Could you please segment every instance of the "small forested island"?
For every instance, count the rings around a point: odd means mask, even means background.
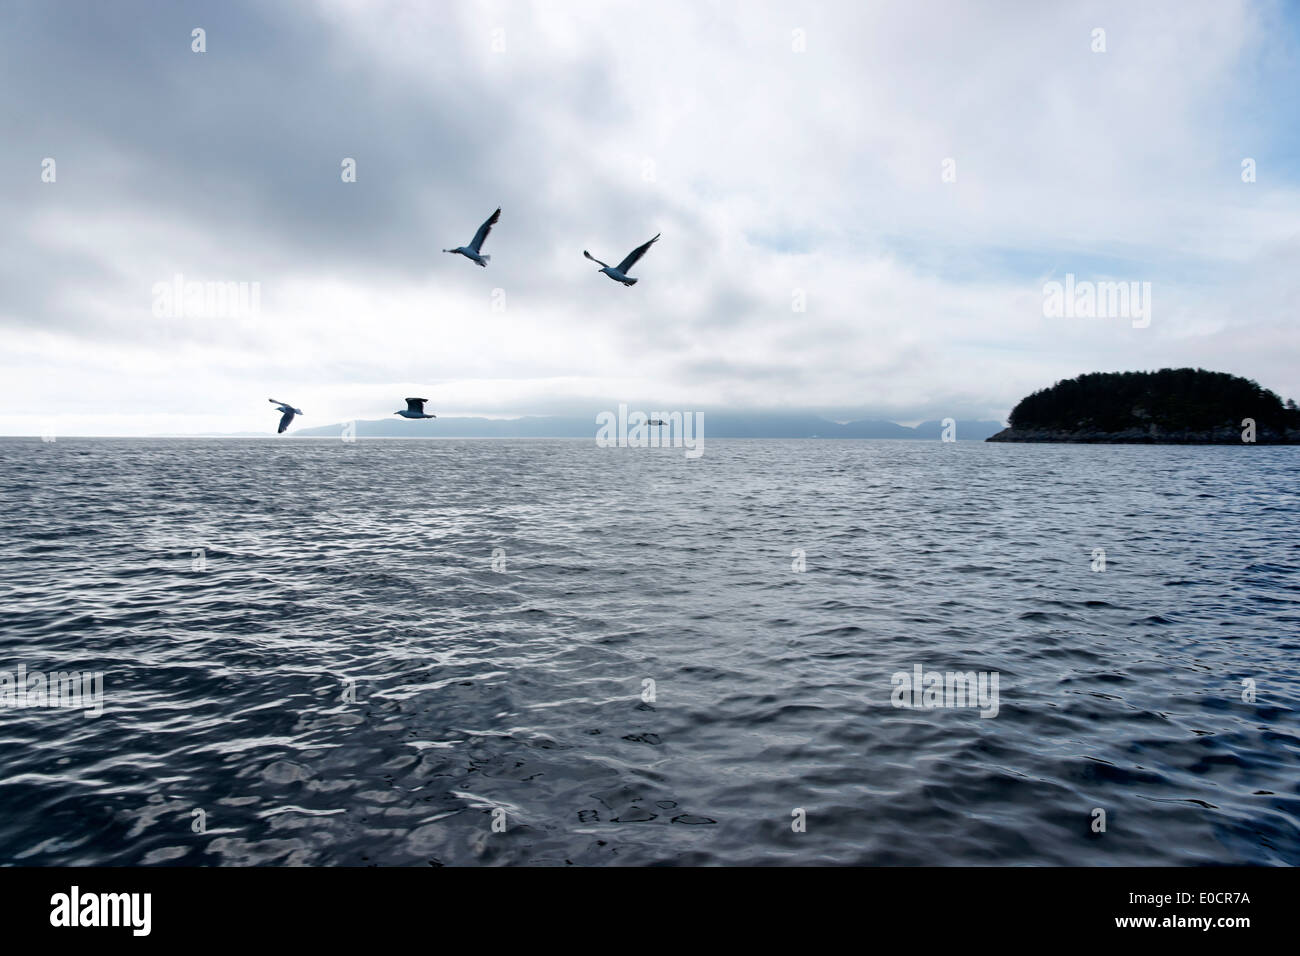
[[[1251,380],[1225,373],[1187,368],[1142,372],[1091,373],[1061,382],[1023,398],[1009,415],[1009,427],[985,440],[992,442],[1170,443],[1177,444],[1300,444],[1300,412],[1294,400],[1286,400]]]

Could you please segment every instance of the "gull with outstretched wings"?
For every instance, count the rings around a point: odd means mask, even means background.
[[[278,435],[284,433],[291,423],[296,415],[303,415],[302,411],[287,404],[278,401],[272,398],[268,400],[273,404],[277,405],[278,409],[282,414],[277,431]]]
[[[407,406],[405,409],[394,412],[394,414],[408,419],[429,419],[436,418],[436,415],[425,413],[424,406],[428,399],[409,397],[405,399]]]
[[[583,250],[584,256],[590,260],[604,267],[599,270],[614,280],[622,283],[626,286],[633,286],[638,280],[627,275],[627,271],[640,260],[652,244],[658,240],[661,234],[657,234],[654,238],[633,250],[617,267],[612,267],[591,255],[588,251]]]
[[[444,249],[443,253],[461,254],[475,262],[482,267],[486,267],[491,258],[490,255],[481,254],[480,250],[492,227],[500,218],[501,208],[497,209],[479,228],[470,244],[452,249]]]

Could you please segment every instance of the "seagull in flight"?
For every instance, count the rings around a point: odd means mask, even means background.
[[[404,400],[407,402],[407,409],[399,410],[393,413],[408,419],[431,419],[436,418],[436,415],[425,413],[424,406],[428,399],[424,398],[415,398],[409,397]]]
[[[279,423],[277,433],[280,434],[284,433],[291,423],[296,415],[303,415],[302,410],[293,407],[285,403],[280,402],[272,398],[268,400],[273,404],[277,405],[279,411],[283,413]]]
[[[591,255],[588,251],[583,250],[584,256],[590,260],[599,263],[603,268],[597,271],[604,273],[612,279],[620,282],[627,286],[633,286],[638,280],[626,274],[629,269],[639,261],[653,243],[659,239],[661,234],[657,234],[654,238],[633,250],[617,267],[612,267]]]
[[[480,267],[485,267],[492,256],[480,254],[481,246],[489,234],[493,225],[497,222],[502,209],[498,208],[480,227],[469,245],[450,249],[444,249],[443,253],[461,254],[477,263]]]

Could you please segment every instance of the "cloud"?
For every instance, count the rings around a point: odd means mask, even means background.
[[[0,43],[0,212],[8,225],[0,241],[0,432],[23,433],[54,418],[61,433],[271,430],[267,394],[295,402],[317,423],[389,413],[412,388],[430,396],[439,414],[567,414],[631,399],[661,407],[778,407],[876,419],[1000,418],[1022,394],[1078,372],[1193,364],[1246,374],[1284,394],[1300,394],[1293,347],[1296,229],[1295,109],[1274,93],[1296,82],[1295,16],[1282,5],[1210,3],[976,6],[836,3],[808,6],[719,2],[432,5],[339,2],[264,5],[20,4]],[[1041,286],[1066,274],[1153,283],[1152,326],[1134,330],[1125,321],[1045,319]],[[156,317],[153,288],[181,273],[190,281],[258,283],[258,317]],[[581,250],[612,261],[660,231],[630,290],[598,275]],[[503,206],[486,271],[438,250],[464,243],[494,207]],[[40,182],[40,160],[57,159],[58,182]],[[1241,182],[1242,158],[1258,160],[1258,182]],[[193,27],[206,29],[207,53],[190,51]],[[357,160],[357,183],[341,182],[343,158]],[[1106,52],[1091,51],[1095,28],[1106,30]],[[944,159],[955,161],[956,182],[941,179]]]

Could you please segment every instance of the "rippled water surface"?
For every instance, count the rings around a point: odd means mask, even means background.
[[[1300,451],[1287,448],[1053,446],[834,441],[712,441],[695,461],[675,449],[610,449],[582,441],[89,440],[0,441],[0,670],[104,672],[104,710],[0,708],[0,862],[11,864],[1089,864],[1300,863],[1300,537]],[[893,707],[891,675],[914,669],[997,673],[999,710]]]

